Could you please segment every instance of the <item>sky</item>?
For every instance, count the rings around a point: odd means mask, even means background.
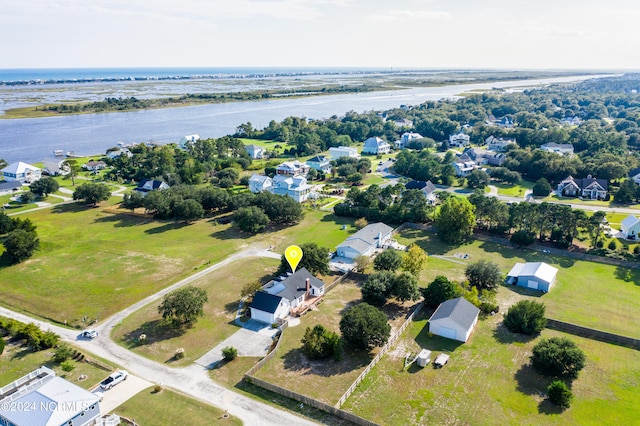
[[[0,68],[153,67],[346,67],[409,68],[565,69],[640,70],[640,4],[635,0],[309,0],[0,0]]]

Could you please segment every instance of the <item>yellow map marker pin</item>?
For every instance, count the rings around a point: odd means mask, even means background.
[[[300,247],[296,246],[297,245],[293,245],[286,248],[285,253],[285,257],[291,267],[294,274],[296,269],[303,255],[303,252]]]

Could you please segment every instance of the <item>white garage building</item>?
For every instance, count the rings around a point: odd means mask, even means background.
[[[540,290],[544,292],[548,292],[556,281],[558,269],[543,262],[530,262],[528,263],[516,263],[508,274],[506,282],[509,284],[516,285],[536,290]]]
[[[434,334],[443,337],[463,342],[467,341],[477,323],[480,310],[464,298],[460,297],[446,301],[440,304],[429,320],[429,331]]]

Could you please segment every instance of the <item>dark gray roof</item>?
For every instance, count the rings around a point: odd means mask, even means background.
[[[250,308],[254,308],[266,312],[274,314],[281,300],[281,296],[272,295],[268,293],[262,291],[258,291],[254,296],[252,303],[250,304]]]
[[[632,178],[637,175],[640,174],[640,168],[636,168],[631,170],[630,169],[628,176]]]
[[[308,159],[307,162],[315,162],[320,163],[325,162],[327,161],[326,157],[322,156],[315,156],[315,157]]]
[[[0,184],[0,191],[1,191],[20,188],[23,184],[19,181],[1,181]]]
[[[315,287],[321,288],[325,283],[315,277],[305,268],[301,268],[281,282],[284,287],[285,288],[276,294],[290,301],[296,299],[306,292],[306,279],[310,279],[310,284]]]
[[[434,184],[430,181],[420,181],[412,180],[405,185],[405,188],[409,190],[410,189],[417,189],[422,190],[427,193],[431,193],[437,189]]]
[[[445,318],[449,318],[461,327],[468,330],[472,325],[480,311],[479,309],[462,297],[448,300],[440,304],[429,320],[432,321]]]

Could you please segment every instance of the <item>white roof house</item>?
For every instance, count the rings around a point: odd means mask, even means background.
[[[434,334],[443,337],[463,342],[467,341],[477,323],[480,310],[475,306],[460,296],[459,298],[448,300],[440,304],[429,320],[429,331]]]
[[[497,138],[493,136],[489,136],[484,142],[488,145],[488,149],[493,151],[500,152],[504,151],[509,145],[513,145],[517,144],[516,139],[512,138],[505,138],[501,137]]]
[[[252,159],[259,159],[264,157],[265,149],[264,147],[253,144],[249,144],[251,145],[246,145],[245,148]]]
[[[414,140],[423,139],[422,135],[416,132],[406,132],[401,135],[401,136],[400,140],[399,140],[394,143],[396,148],[401,149],[405,148]]]
[[[540,290],[546,293],[551,289],[556,280],[558,269],[543,262],[531,262],[527,263],[516,263],[508,274],[506,282],[510,284],[537,290]]]
[[[330,147],[329,152],[332,159],[336,159],[341,157],[358,158],[359,156],[357,149],[358,148],[352,147],[339,146],[341,147]]]
[[[21,426],[59,426],[63,425],[84,426],[94,425],[100,417],[99,397],[92,393],[66,380],[56,376],[55,372],[45,367],[41,367],[36,370],[5,386],[0,389],[0,425]],[[11,409],[11,407],[37,407],[34,409]]]
[[[13,163],[2,169],[1,171],[6,181],[19,181],[25,183],[30,183],[41,178],[41,169],[38,168],[23,162],[19,161],[20,162]]]
[[[389,152],[391,147],[389,143],[378,137],[370,137],[364,141],[364,146],[362,152],[370,154],[385,154]]]
[[[264,191],[270,191],[273,185],[272,179],[269,176],[254,174],[249,178],[249,188],[250,192],[254,193],[258,193]]]
[[[551,152],[561,155],[568,155],[570,156],[574,154],[574,148],[572,144],[558,144],[553,142],[549,142],[540,146],[540,149],[544,151]]]
[[[633,240],[637,239],[640,232],[640,219],[633,215],[629,215],[628,217],[624,219],[621,223],[621,230],[624,238],[627,239]]]
[[[381,222],[368,225],[348,238],[341,244],[337,246],[337,256],[349,259],[354,259],[361,255],[369,256],[378,248],[383,247],[384,243],[391,238],[393,228]]]
[[[273,193],[279,195],[285,195],[300,203],[301,203],[307,200],[311,192],[312,186],[307,183],[307,179],[303,176],[299,175],[295,176],[277,175],[272,180],[272,186],[270,190]]]

